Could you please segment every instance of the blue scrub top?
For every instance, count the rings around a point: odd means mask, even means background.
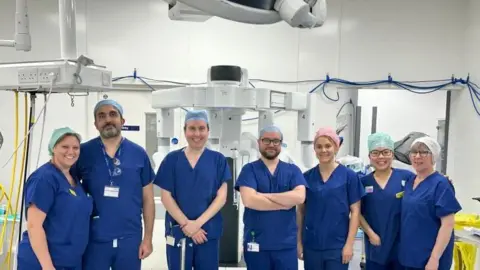
[[[441,218],[451,214],[455,214],[462,209],[455,196],[452,186],[444,176],[436,171],[425,179],[413,190],[414,181],[407,182],[402,203],[401,222],[400,245],[399,259],[402,266],[417,268],[424,268],[428,261],[436,241],[437,235],[441,225]],[[439,270],[449,269],[452,263],[454,242],[454,235],[453,232],[450,241],[442,256],[439,261]]]
[[[373,230],[381,238],[381,246],[374,246],[369,242],[367,234],[366,238],[365,245],[365,253],[368,260],[384,265],[389,262],[398,260],[398,245],[400,233],[400,225],[401,205],[404,188],[407,182],[415,178],[415,174],[407,170],[393,168],[391,175],[385,187],[382,189],[375,179],[373,172],[361,178],[361,180],[365,188],[366,195],[362,199],[361,208],[361,212],[363,216]]]
[[[218,152],[209,149],[205,149],[198,160],[194,168],[190,164],[183,149],[170,152],[164,159],[158,170],[154,183],[171,194],[181,210],[189,220],[196,220],[206,211],[216,197],[218,191],[223,184],[232,179],[232,175],[225,156]],[[223,230],[223,220],[220,211],[201,227],[207,232],[207,239],[218,239],[222,236]],[[165,235],[174,235],[175,238],[180,238],[184,236],[177,236],[178,233],[182,234],[177,222],[173,218],[167,210],[165,220]]]
[[[150,160],[146,152],[142,147],[127,139],[123,139],[116,153],[115,158],[119,160],[120,164],[114,166],[114,160],[105,153],[103,144],[100,138],[98,137],[81,144],[81,153],[78,161],[72,170],[73,174],[76,174],[82,179],[82,183],[85,189],[94,199],[94,204],[93,217],[91,223],[91,239],[98,242],[105,242],[124,237],[142,235],[143,192],[143,188],[152,182],[155,176]],[[110,186],[119,187],[119,194],[118,198],[108,197],[104,196],[105,188]],[[119,168],[122,172],[118,175],[114,176],[115,167]]]
[[[43,224],[50,254],[54,265],[60,267],[75,267],[81,264],[83,254],[87,246],[89,238],[89,224],[93,206],[92,198],[85,193],[78,180],[73,178],[78,184],[74,187],[72,187],[62,172],[56,166],[49,162],[39,168],[29,176],[25,186],[25,211],[27,221],[28,219],[28,208],[33,204],[47,215]],[[34,265],[40,266],[39,262],[32,248],[27,231],[24,231],[18,250],[18,257]]]
[[[265,211],[258,211],[253,209],[245,208],[243,219],[244,225],[244,245],[250,242],[258,243],[260,250],[279,250],[296,248],[297,240],[296,207],[287,210]],[[298,186],[305,186],[307,185],[300,169],[295,165],[279,161],[273,176],[262,160],[258,160],[244,165],[236,182],[235,188],[238,192],[242,186],[251,188],[260,193],[279,193],[291,191]]]
[[[343,249],[347,239],[349,229],[350,215],[350,206],[357,202],[359,202],[364,195],[364,188],[357,174],[352,170],[343,165],[339,164],[332,173],[329,179],[324,183],[320,173],[319,166],[315,166],[303,174],[309,187],[306,192],[305,211],[303,226],[303,244],[305,248],[321,251]]]

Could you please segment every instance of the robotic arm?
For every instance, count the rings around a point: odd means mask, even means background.
[[[165,0],[169,5],[169,17],[173,20],[195,21],[200,22],[208,20],[212,16],[220,17],[228,20],[250,24],[273,24],[283,20],[293,27],[298,28],[310,28],[321,27],[325,22],[327,13],[326,0]]]

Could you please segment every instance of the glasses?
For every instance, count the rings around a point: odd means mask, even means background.
[[[381,155],[384,157],[391,157],[393,153],[391,150],[385,149],[387,150],[383,150],[381,151],[375,150],[370,152],[370,156],[375,157],[379,157]]]
[[[262,138],[261,141],[263,144],[268,145],[272,143],[273,143],[274,146],[279,146],[282,142],[282,141],[278,139],[274,139]]]
[[[423,151],[411,150],[409,154],[414,157],[417,156],[418,153],[420,156],[421,157],[426,157],[430,154],[432,153],[429,151]]]

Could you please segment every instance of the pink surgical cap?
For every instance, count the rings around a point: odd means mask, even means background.
[[[316,132],[314,142],[320,137],[324,136],[329,138],[335,143],[337,147],[340,147],[340,137],[337,135],[335,130],[331,128],[327,127],[323,128],[321,128]]]

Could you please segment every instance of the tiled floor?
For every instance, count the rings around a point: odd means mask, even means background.
[[[154,237],[153,241],[154,249],[153,253],[142,264],[142,270],[168,270],[166,263],[166,257],[165,253],[166,245],[164,235],[164,219],[157,219],[155,223],[154,232]],[[354,258],[350,265],[350,270],[360,270],[359,263],[360,265],[361,248],[360,241],[357,241],[356,246],[355,244]],[[218,268],[223,270],[230,269],[235,269],[242,270],[247,268],[226,268],[222,267]],[[302,261],[299,261],[299,269],[303,269],[303,265]],[[160,214],[156,216],[161,216]],[[191,270],[190,268],[186,270]]]

